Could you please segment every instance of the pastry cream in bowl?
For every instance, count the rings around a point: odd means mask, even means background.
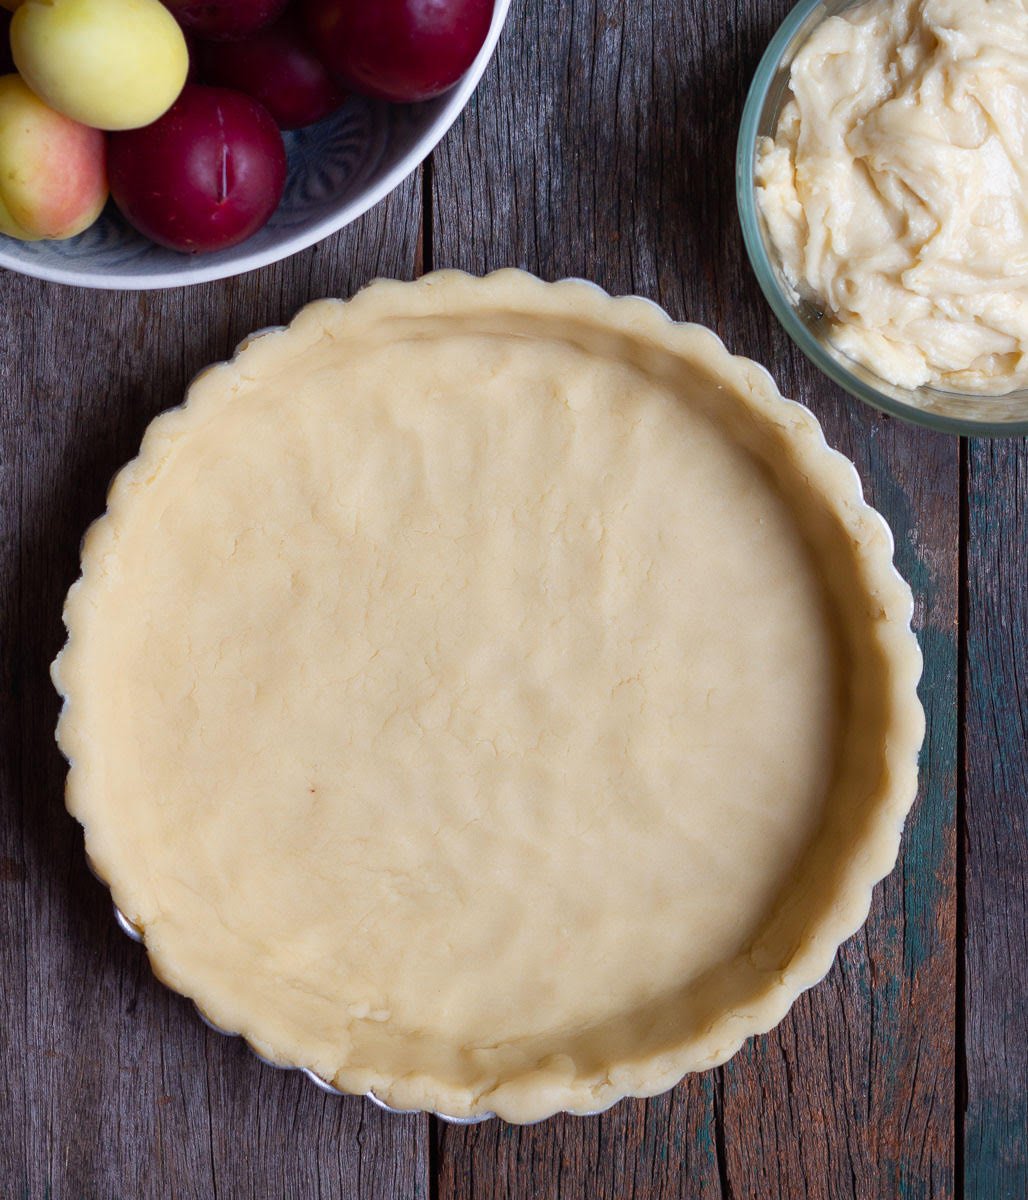
[[[1028,127],[1028,6],[1024,0],[869,0],[856,6],[802,5],[780,31],[757,75],[740,139],[740,206],[745,209],[744,183],[749,185],[754,225],[786,303],[813,308],[821,325],[815,336],[870,388],[884,387],[888,407],[916,406],[958,417],[1022,424],[1028,415]],[[756,267],[754,231],[743,226]],[[791,22],[791,42],[782,53],[781,38]],[[853,391],[851,381],[825,368]]]

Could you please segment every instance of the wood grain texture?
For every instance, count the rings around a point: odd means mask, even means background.
[[[929,718],[924,780],[897,871],[877,890],[868,926],[845,946],[828,980],[802,999],[779,1030],[754,1042],[721,1071],[685,1080],[670,1098],[622,1104],[595,1123],[562,1118],[535,1128],[436,1129],[440,1198],[617,1197],[946,1197],[954,1195],[955,891],[956,728],[959,465],[957,443],[873,414],[827,383],[792,347],[764,305],[746,262],[735,215],[733,159],[737,123],[749,78],[789,0],[620,3],[610,0],[554,5],[542,0],[521,0],[515,6],[494,67],[463,119],[433,158],[433,263],[476,271],[517,264],[549,278],[584,275],[616,293],[638,292],[662,303],[673,316],[710,324],[730,347],[770,366],[784,392],[808,403],[821,418],[830,442],[855,460],[872,502],[888,517],[896,535],[898,564],[919,595],[915,621],[927,657],[923,694]]]
[[[154,413],[179,401],[192,374],[228,354],[247,332],[287,320],[305,301],[327,294],[347,295],[377,273],[409,277],[420,265],[421,181],[415,176],[383,205],[339,236],[282,264],[217,284],[161,293],[108,295],[48,285],[0,274],[0,464],[3,598],[0,613],[0,1009],[0,1196],[14,1200],[125,1200],[278,1197],[415,1200],[428,1195],[427,1121],[389,1116],[358,1099],[330,1099],[296,1074],[268,1070],[238,1044],[201,1027],[190,1005],[155,983],[142,952],[113,926],[108,895],[85,870],[80,830],[62,808],[64,767],[52,740],[58,705],[47,670],[64,637],[60,617],[64,593],[77,574],[79,540],[88,522],[101,513],[111,473],[136,452],[142,431]]]
[[[1000,442],[972,442],[969,449],[966,714],[966,940],[965,944],[967,1105],[965,1117],[964,1175],[967,1200],[1023,1200],[1028,1194],[1028,440]]]

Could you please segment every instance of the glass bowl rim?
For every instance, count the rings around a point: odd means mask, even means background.
[[[755,196],[754,163],[758,127],[769,90],[796,35],[816,10],[825,8],[825,0],[802,0],[790,11],[773,36],[759,62],[744,104],[736,147],[735,189],[739,220],[748,257],[764,297],[791,340],[818,369],[854,397],[883,412],[940,432],[966,436],[1022,436],[1028,433],[1028,416],[1014,420],[992,421],[936,413],[897,399],[865,382],[832,358],[799,318],[776,278],[760,223]]]

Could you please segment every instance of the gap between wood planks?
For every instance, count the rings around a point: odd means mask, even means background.
[[[967,832],[966,827],[966,724],[968,669],[968,637],[970,594],[968,559],[968,547],[970,532],[969,495],[969,443],[962,437],[959,442],[958,490],[959,494],[958,545],[957,640],[957,717],[955,878],[956,890],[955,966],[954,1053],[954,1138],[953,1149],[954,1195],[957,1200],[963,1200],[965,1193],[965,1118],[968,1090],[966,1044],[966,982],[965,937],[966,921],[965,872]]]
[[[433,155],[431,151],[423,162],[421,176],[422,197],[421,212],[421,229],[415,273],[416,277],[432,271],[434,258],[433,247]],[[440,1190],[439,1184],[441,1155],[440,1151],[441,1123],[435,1116],[429,1116],[427,1133],[428,1141],[426,1158],[428,1178],[426,1191],[429,1200],[439,1200]]]

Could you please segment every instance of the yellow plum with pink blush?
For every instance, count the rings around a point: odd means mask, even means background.
[[[0,76],[0,232],[21,240],[64,239],[82,232],[97,219],[107,199],[105,135],[57,113],[41,101],[16,74]]]
[[[182,30],[169,10],[158,0],[24,0],[13,15],[10,38],[15,65],[30,87],[54,109],[82,123],[103,130],[124,130],[147,126],[163,115],[182,91],[189,69],[189,54]]]

